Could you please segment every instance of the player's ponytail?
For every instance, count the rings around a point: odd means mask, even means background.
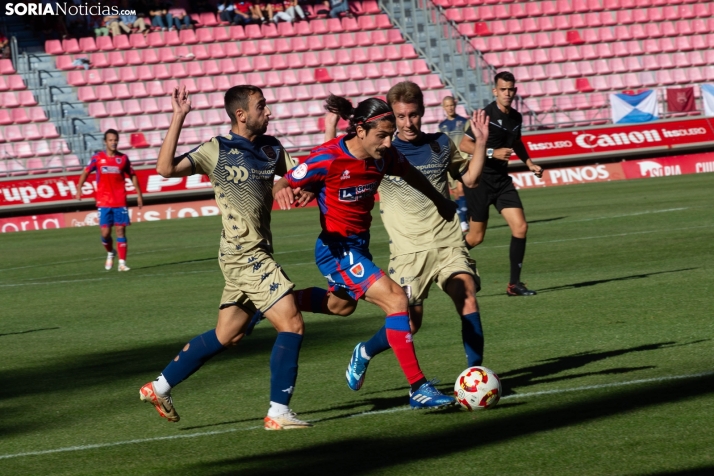
[[[395,121],[394,115],[390,106],[384,100],[377,98],[369,98],[358,103],[357,108],[353,107],[351,102],[347,98],[331,95],[326,100],[326,109],[330,112],[337,114],[342,118],[349,121],[348,134],[352,134],[356,133],[356,127],[359,126],[368,131],[377,125],[379,121],[386,120]]]

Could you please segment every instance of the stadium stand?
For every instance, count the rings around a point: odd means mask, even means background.
[[[190,115],[181,138],[180,153],[227,129],[222,93],[233,84],[250,83],[263,87],[273,113],[269,133],[279,136],[290,152],[300,155],[322,141],[323,100],[330,93],[345,95],[356,101],[368,96],[384,95],[392,84],[407,78],[424,87],[427,110],[424,117],[425,130],[433,130],[443,117],[439,105],[443,96],[451,94],[443,79],[404,37],[374,0],[350,1],[353,16],[266,25],[227,26],[210,13],[191,14],[197,29],[45,41],[43,54],[34,54],[18,73],[11,60],[0,61],[0,175],[52,171],[85,163],[94,149],[101,147],[101,131],[111,127],[122,132],[120,145],[138,165],[154,163],[172,108],[166,95],[176,85],[187,85],[195,111]],[[604,124],[610,120],[608,94],[625,90],[693,86],[699,99],[698,83],[714,80],[714,8],[710,2],[688,0],[434,0],[454,26],[497,69],[511,69],[519,81],[520,109],[533,114],[539,127]],[[314,16],[313,5],[307,5],[307,14]],[[458,113],[467,114],[462,105]]]
[[[697,99],[700,93],[697,83],[714,80],[714,54],[710,51],[714,45],[714,9],[709,1],[685,0],[555,0],[520,2],[481,0],[435,0],[462,34],[470,38],[473,46],[484,54],[484,59],[497,69],[511,69],[519,81],[519,93],[528,109],[536,113],[541,124],[565,127],[570,125],[599,124],[609,122],[609,105],[602,99],[604,94],[621,91],[672,86],[694,86]]]
[[[441,80],[392,25],[387,16],[374,9],[375,3],[365,2],[367,14],[355,18],[317,19],[292,25],[283,22],[278,25],[216,26],[197,29],[195,35],[178,32],[151,32],[144,42],[130,34],[125,42],[99,45],[87,40],[68,44],[52,39],[45,44],[45,52],[54,56],[56,70],[65,72],[67,84],[75,88],[78,100],[86,105],[89,116],[98,121],[98,131],[114,128],[121,132],[120,145],[136,163],[154,162],[161,140],[160,132],[168,128],[171,106],[166,96],[175,86],[185,85],[191,93],[195,111],[190,114],[180,141],[188,148],[226,130],[222,93],[232,85],[249,83],[262,87],[273,110],[269,132],[279,137],[291,153],[305,152],[322,141],[322,130],[317,119],[324,114],[323,100],[330,93],[345,95],[356,101],[368,96],[385,95],[392,85],[408,77],[427,89],[427,104],[437,109],[443,97],[449,94]],[[433,112],[427,118],[433,129],[442,116]],[[86,59],[92,67],[86,70],[81,65],[80,59]]]

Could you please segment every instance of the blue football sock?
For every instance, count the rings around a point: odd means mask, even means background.
[[[370,358],[375,356],[391,348],[387,338],[386,326],[384,326],[371,337],[364,345],[364,351]]]
[[[467,204],[466,200],[464,196],[463,196],[456,199],[455,202],[456,203],[458,207],[457,209],[457,213],[461,222],[469,221],[467,219]]]
[[[226,348],[217,340],[215,328],[196,337],[190,341],[178,355],[177,357],[168,364],[162,373],[171,387],[175,387],[179,383],[187,378],[200,368],[204,363],[214,356],[223,351]]]
[[[288,332],[279,332],[272,350],[270,361],[271,378],[270,393],[270,401],[284,405],[288,405],[292,396],[297,377],[298,369],[298,358],[303,337],[302,335]]]
[[[461,316],[462,326],[462,339],[467,359],[467,366],[477,366],[481,365],[483,361],[484,342],[484,338],[479,311]]]

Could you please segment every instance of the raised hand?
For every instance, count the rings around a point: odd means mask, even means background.
[[[480,142],[484,142],[488,139],[489,131],[489,116],[486,115],[484,110],[478,110],[473,112],[470,122],[471,129],[474,136],[475,141]]]
[[[191,109],[191,103],[188,92],[186,89],[185,85],[179,90],[176,86],[173,90],[171,95],[171,99],[173,111],[174,114],[181,114],[186,115]]]

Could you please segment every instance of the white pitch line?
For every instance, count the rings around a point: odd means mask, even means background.
[[[21,453],[4,455],[0,455],[0,459],[7,459],[19,457],[44,455],[65,452],[81,451],[100,448],[105,448],[126,445],[166,440],[170,440],[188,438],[193,438],[201,436],[209,436],[241,431],[250,431],[264,427],[252,427],[236,429],[237,428],[207,432],[194,433],[178,435],[130,440],[111,443],[94,444],[60,448],[48,450]]]
[[[129,440],[110,443],[105,443],[67,447],[46,450],[0,455],[0,460],[20,457],[44,455],[65,452],[70,452],[104,448],[126,445],[187,438],[193,438],[216,435],[241,431],[250,431],[263,428],[261,425],[247,428],[236,428],[206,432],[201,432],[178,435]],[[698,378],[714,375],[714,372],[701,372],[701,373],[643,379],[611,383],[552,390],[510,395],[501,398],[501,400],[535,397],[547,395],[620,387],[647,383]],[[408,405],[387,410],[369,411],[349,416],[350,418],[393,413],[410,410]],[[323,419],[315,419],[310,422],[319,422]]]

